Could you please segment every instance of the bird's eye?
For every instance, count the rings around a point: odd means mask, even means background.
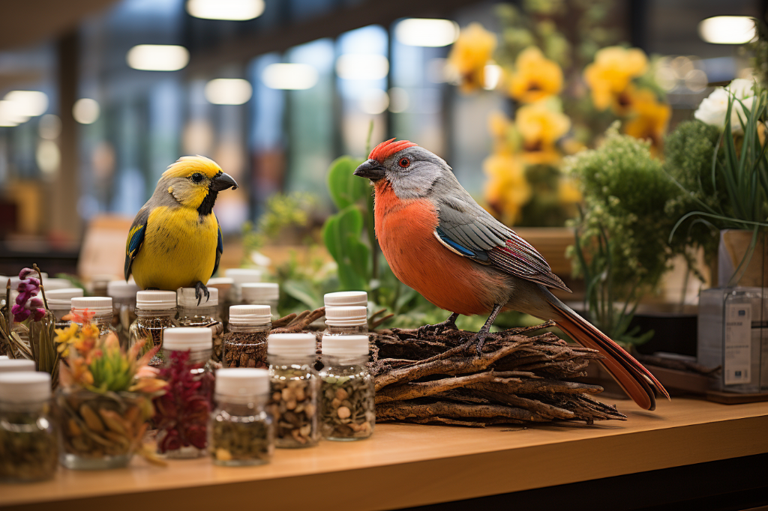
[[[405,168],[409,167],[410,163],[411,163],[409,159],[404,157],[405,158],[401,158],[398,163],[401,168]]]
[[[200,173],[196,173],[192,175],[191,178],[195,183],[200,183],[204,178],[202,174]]]

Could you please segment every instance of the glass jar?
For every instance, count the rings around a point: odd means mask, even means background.
[[[136,319],[136,294],[140,289],[138,285],[133,282],[128,282],[118,280],[109,282],[107,289],[107,295],[113,298],[113,314],[112,325],[117,334],[120,344],[123,349],[128,349],[130,338],[130,326]]]
[[[107,290],[109,282],[113,281],[115,276],[108,274],[98,274],[92,276],[88,285],[88,288],[92,296],[108,296]]]
[[[208,288],[209,294],[208,300],[203,296],[199,304],[195,294],[195,288],[180,288],[177,292],[177,300],[178,310],[176,319],[174,323],[177,327],[193,327],[208,328],[212,331],[213,345],[211,359],[216,362],[220,362],[222,358],[224,328],[218,314],[218,306],[219,292],[217,288]]]
[[[82,317],[86,310],[94,315],[90,320],[92,325],[98,327],[100,338],[105,338],[110,332],[115,333],[112,325],[113,311],[112,298],[101,296],[99,297],[75,297],[71,299],[71,312],[74,317],[73,322],[82,325],[77,318]]]
[[[233,279],[226,277],[218,277],[216,278],[211,278],[206,285],[209,291],[213,288],[218,289],[218,316],[225,331],[228,324],[229,308],[232,305],[236,305],[229,301],[229,293],[234,283]]]
[[[271,329],[271,316],[270,307],[265,305],[237,305],[230,307],[230,319],[227,332],[224,337],[223,360],[223,366],[229,368],[243,367],[250,368],[267,368],[267,338]]]
[[[234,304],[242,304],[242,285],[246,283],[256,283],[261,282],[262,276],[261,270],[249,268],[231,268],[225,270],[225,277],[233,279],[233,284],[230,290],[229,301]]]
[[[267,371],[263,369],[239,368],[221,369],[216,372],[215,407],[208,427],[209,441],[209,451],[215,464],[226,466],[242,466],[263,464],[270,461],[274,448],[273,420],[266,407],[269,396],[269,376]]]
[[[0,482],[22,482],[43,480],[53,478],[58,464],[58,437],[54,421],[49,417],[51,390],[50,376],[46,373],[30,371],[0,374]]]
[[[275,446],[279,448],[289,448],[310,447],[316,445],[319,439],[318,404],[319,381],[314,366],[316,358],[316,337],[312,334],[273,334],[268,337],[268,352],[270,383],[270,408],[275,424]]]
[[[36,370],[34,361],[33,360],[18,358],[20,359],[11,359],[7,357],[0,357],[0,374],[15,372],[33,372]]]
[[[279,285],[275,283],[244,283],[241,287],[242,303],[253,305],[269,305],[271,309],[272,321],[280,319],[278,311],[279,291]]]
[[[327,329],[325,333],[329,335],[359,335],[368,333],[367,312],[367,307],[361,306],[327,306],[325,312]]]
[[[346,291],[344,292],[325,293],[324,298],[324,306],[329,307],[356,306],[367,307],[368,298],[367,297],[367,292],[363,291]]]
[[[58,329],[65,328],[72,322],[69,320],[62,319],[71,313],[71,298],[83,297],[83,290],[79,288],[67,288],[57,290],[45,291],[49,310],[54,314],[55,319],[54,328]]]
[[[163,334],[166,329],[175,327],[174,321],[176,314],[176,293],[171,291],[139,291],[136,295],[136,319],[131,325],[129,332],[129,343],[131,347],[140,342],[145,342],[138,356],[140,356],[157,346],[162,346]],[[163,364],[162,353],[158,353],[151,361],[149,365],[160,368]],[[149,338],[151,342],[144,341]]]
[[[321,427],[323,437],[330,440],[348,441],[369,438],[373,433],[375,422],[374,381],[367,368],[368,356],[368,336],[341,336],[325,335],[322,340],[322,358],[323,368],[320,373],[321,387],[320,391],[321,399],[322,422]]]
[[[163,352],[164,366],[160,372],[160,377],[168,382],[169,387],[166,393],[155,400],[155,415],[153,421],[158,431],[157,436],[158,452],[170,458],[196,458],[206,454],[207,444],[207,427],[212,405],[214,378],[209,362],[212,350],[212,334],[210,329],[181,327],[165,331],[163,342]]]

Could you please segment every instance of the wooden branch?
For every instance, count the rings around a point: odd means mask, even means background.
[[[408,383],[401,385],[393,385],[375,394],[375,400],[376,404],[397,401],[411,400],[422,397],[426,397],[457,388],[478,383],[492,381],[495,377],[492,372],[482,372],[466,376],[447,378],[418,383]]]

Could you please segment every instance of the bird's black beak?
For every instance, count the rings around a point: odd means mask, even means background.
[[[219,173],[211,180],[210,189],[217,192],[231,188],[235,189],[239,188],[236,182],[232,177],[225,173]]]
[[[363,163],[355,170],[354,175],[376,181],[385,177],[386,170],[377,160],[370,159]]]

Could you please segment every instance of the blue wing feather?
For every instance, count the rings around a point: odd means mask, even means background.
[[[131,269],[132,263],[138,254],[144,241],[149,212],[146,206],[139,211],[130,229],[126,245],[126,255],[124,267],[124,274],[126,281],[131,273]]]
[[[436,231],[441,240],[448,245],[453,248],[457,251],[462,255],[469,257],[476,257],[476,253],[464,247],[455,241],[450,238],[438,227]]]

